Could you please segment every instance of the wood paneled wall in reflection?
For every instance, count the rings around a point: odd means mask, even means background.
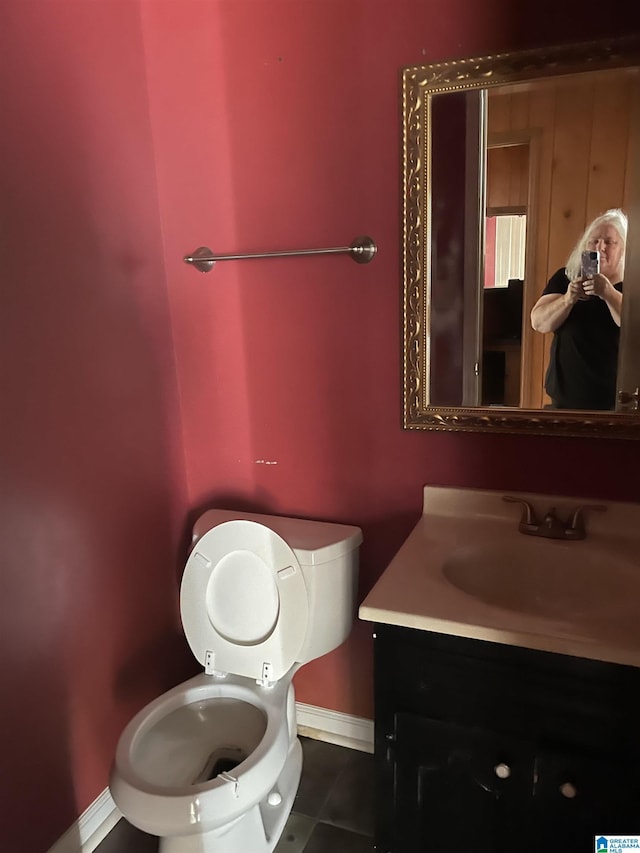
[[[489,147],[487,199],[489,208],[526,205],[529,233],[524,296],[522,406],[539,408],[549,401],[543,391],[543,381],[552,336],[532,332],[528,315],[550,276],[565,263],[573,246],[587,224],[597,215],[612,207],[627,207],[630,180],[629,133],[633,101],[637,94],[637,72],[625,70],[582,75],[561,80],[551,80],[498,88],[489,92],[488,125]]]
[[[529,206],[529,146],[528,141],[520,144],[504,145],[489,148],[487,155],[487,209],[509,209]]]

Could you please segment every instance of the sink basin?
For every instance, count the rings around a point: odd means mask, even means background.
[[[604,614],[618,608],[625,609],[637,589],[637,569],[627,560],[582,543],[570,543],[554,540],[523,537],[518,542],[473,544],[456,549],[443,560],[442,572],[448,582],[465,593],[485,603],[510,610],[548,618],[571,620]]]
[[[583,505],[586,538],[571,541],[526,535],[518,530],[521,508],[504,499],[504,492],[425,485],[422,517],[359,607],[360,617],[366,621],[613,663],[640,667],[640,503],[606,502],[606,512],[596,511],[580,497],[520,493],[509,496],[530,504],[538,517],[544,518],[553,506],[561,522],[573,518],[576,508]]]

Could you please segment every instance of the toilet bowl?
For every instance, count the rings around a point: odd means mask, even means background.
[[[185,637],[204,672],[173,688],[143,708],[127,725],[118,742],[109,784],[114,801],[128,821],[145,832],[159,836],[161,853],[272,853],[292,808],[301,773],[302,751],[297,735],[293,675],[301,665],[332,650],[347,638],[355,613],[359,546],[363,536],[357,527],[212,509],[195,522],[192,548],[182,578],[180,604]]]

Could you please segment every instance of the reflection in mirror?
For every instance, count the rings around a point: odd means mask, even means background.
[[[618,434],[636,435],[626,427],[640,423],[640,417],[624,413],[637,407],[637,400],[611,414],[548,411],[553,402],[544,389],[554,331],[535,331],[530,314],[554,273],[565,268],[571,251],[589,223],[608,208],[637,209],[640,178],[640,39],[634,37],[623,44],[583,45],[404,69],[405,311],[405,426],[410,428],[489,429],[493,426],[510,431],[562,431],[575,435],[598,432],[598,418],[613,422]],[[640,377],[640,362],[634,367],[625,361],[625,318],[623,322],[620,355],[625,377]],[[629,316],[633,265],[627,264],[623,317]],[[630,216],[628,249],[639,223]],[[640,316],[640,296],[635,309]]]
[[[545,389],[551,399],[551,408],[560,409],[615,410],[618,356],[623,297],[623,285],[627,229],[627,216],[618,207],[599,215],[588,225],[572,250],[566,263],[553,274],[531,312],[531,324],[535,331],[553,334],[549,363],[545,376]]]

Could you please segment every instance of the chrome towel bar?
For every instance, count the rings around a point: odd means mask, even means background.
[[[201,247],[183,258],[184,262],[192,265],[201,272],[209,272],[217,261],[294,256],[322,254],[342,254],[349,253],[354,261],[361,264],[370,262],[374,257],[377,251],[377,247],[374,241],[369,236],[360,236],[353,241],[350,246],[315,249],[289,250],[259,253],[224,255],[214,255],[212,250],[207,247]]]

